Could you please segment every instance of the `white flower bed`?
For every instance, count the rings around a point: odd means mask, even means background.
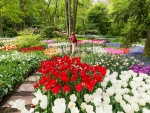
[[[101,84],[102,87],[97,89],[96,91],[91,94],[87,94],[83,95],[84,100],[79,107],[78,102],[80,99],[74,94],[70,95],[70,102],[66,104],[66,99],[64,98],[59,98],[55,99],[54,104],[52,108],[52,112],[55,113],[65,113],[67,109],[69,109],[71,113],[81,113],[81,111],[84,113],[135,113],[150,113],[150,107],[149,109],[150,103],[150,77],[146,74],[139,74],[135,73],[131,70],[127,71],[122,71],[120,75],[119,76],[117,72],[115,72],[111,74],[109,72],[111,71],[107,70],[107,72],[106,76]],[[35,97],[32,101],[33,104],[37,104],[37,101],[41,100],[39,106],[44,109],[46,109],[47,105],[47,99],[46,95],[43,95],[39,89],[36,93],[34,93]],[[29,111],[25,110],[24,103],[25,102],[18,103],[18,99],[16,102],[10,102],[13,108],[17,108],[17,109],[21,110],[21,113],[29,113],[34,110],[33,109]],[[36,113],[40,113],[37,110]]]
[[[99,54],[108,53],[106,50],[103,50],[105,49],[99,46],[99,47],[94,46],[96,47],[87,47],[87,50],[92,52],[92,50],[94,54],[97,53]]]

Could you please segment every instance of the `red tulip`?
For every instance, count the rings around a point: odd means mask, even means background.
[[[75,87],[76,91],[81,92],[82,88],[82,84],[76,84]]]
[[[34,87],[35,89],[38,88],[39,84],[38,82],[34,84]]]
[[[68,85],[64,85],[63,90],[64,94],[65,93],[70,91],[70,86]]]
[[[74,82],[77,80],[78,76],[79,75],[75,74],[71,77],[71,81]]]
[[[57,84],[56,86],[54,86],[51,90],[54,94],[58,94],[60,90],[60,88]]]

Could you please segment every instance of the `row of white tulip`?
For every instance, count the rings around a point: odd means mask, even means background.
[[[69,109],[71,113],[80,113],[80,111],[84,111],[84,113],[111,113],[115,110],[116,113],[136,113],[134,112],[150,113],[150,108],[146,106],[150,104],[150,86],[149,88],[150,82],[150,77],[146,74],[141,74],[143,73],[138,74],[133,72],[132,70],[126,71],[122,71],[120,75],[119,76],[117,72],[115,72],[111,74],[109,70],[107,70],[107,72],[106,76],[101,84],[101,87],[96,90],[91,94],[85,94],[84,97],[84,101],[80,104],[82,105],[77,105],[79,99],[77,95],[73,94],[72,94],[68,97],[70,101],[69,103],[66,102],[66,98],[56,98],[54,102],[51,103],[55,104],[52,107],[52,112],[55,113],[65,113],[67,109]],[[32,104],[37,105],[39,104],[40,107],[46,111],[47,107],[48,102],[49,103],[47,95],[45,95],[41,93],[43,91],[38,90],[38,91],[34,93],[35,97],[32,101]],[[13,108],[16,108],[23,111],[21,113],[27,113],[27,112],[27,110],[25,110],[24,104],[25,103],[20,100],[19,101],[22,103],[18,103],[18,100],[15,102],[10,102]],[[29,111],[28,112],[29,113],[35,110],[33,109]],[[116,106],[119,108],[114,108],[114,106]],[[40,112],[36,111],[36,113]]]

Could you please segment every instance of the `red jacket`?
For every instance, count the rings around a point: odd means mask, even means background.
[[[77,42],[77,40],[75,36],[76,35],[71,35],[70,38],[70,42],[72,43]]]

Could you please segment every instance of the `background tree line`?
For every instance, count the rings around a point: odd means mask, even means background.
[[[54,29],[51,30],[66,31],[68,36],[72,30],[79,34],[89,34],[108,35],[112,35],[119,36],[117,35],[125,36],[123,43],[124,46],[127,47],[143,38],[146,38],[145,49],[145,54],[149,53],[150,49],[150,6],[150,1],[148,0],[104,0],[104,2],[100,1],[93,5],[93,0],[0,0],[0,36],[13,36],[17,35],[17,31],[25,29],[25,28],[34,27],[47,28],[45,27],[50,26]]]

